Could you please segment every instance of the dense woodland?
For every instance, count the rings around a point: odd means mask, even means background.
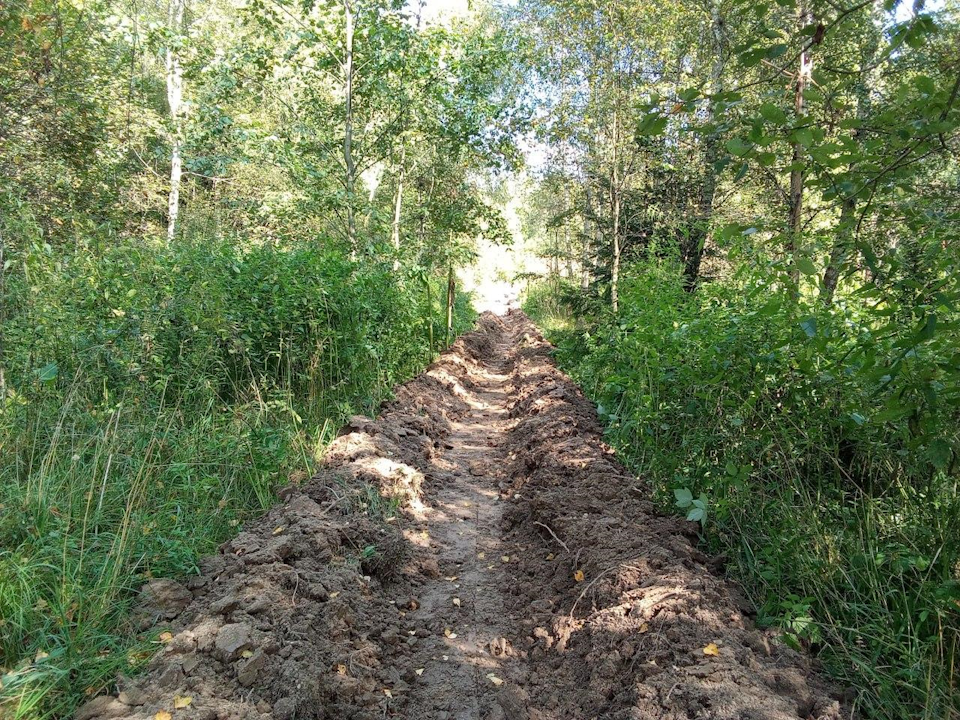
[[[195,573],[197,560],[276,500],[278,487],[303,481],[346,416],[374,410],[394,384],[417,373],[474,318],[455,271],[471,264],[478,241],[535,247],[545,269],[527,283],[526,308],[558,346],[557,360],[596,402],[611,443],[651,489],[664,511],[686,514],[756,603],[759,622],[817,656],[864,718],[960,717],[960,272],[960,7],[957,2],[821,0],[520,0],[435,23],[424,6],[392,0],[15,0],[0,4],[0,718],[61,717],[149,659],[157,639],[125,625],[136,590],[147,578]],[[523,190],[519,238],[508,230],[507,180]]]

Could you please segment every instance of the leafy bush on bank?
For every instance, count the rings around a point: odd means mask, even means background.
[[[886,303],[883,315],[859,299],[827,307],[805,298],[799,301],[755,276],[704,285],[695,293],[684,292],[680,268],[669,261],[636,264],[624,271],[619,315],[584,298],[567,304],[567,328],[558,327],[555,314],[548,318],[560,363],[596,401],[610,440],[625,461],[650,482],[659,502],[703,521],[705,536],[714,551],[723,552],[757,604],[760,623],[780,627],[788,643],[817,651],[829,671],[858,690],[857,706],[872,718],[947,718],[960,711],[956,682],[960,645],[960,499],[957,493],[958,389],[957,323],[944,306]],[[555,307],[544,295],[577,297],[573,288],[554,281],[531,294],[530,312]],[[576,330],[568,320],[575,315],[581,324]],[[918,316],[908,315],[905,307],[917,307]]]

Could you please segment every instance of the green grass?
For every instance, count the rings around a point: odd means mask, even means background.
[[[757,606],[760,623],[780,629],[786,642],[816,652],[831,677],[858,690],[854,708],[868,718],[952,720],[960,716],[957,663],[960,658],[960,500],[957,474],[932,449],[956,444],[959,424],[947,405],[925,415],[921,405],[900,417],[897,413],[950,350],[950,341],[923,349],[890,385],[861,370],[852,342],[867,343],[874,358],[897,354],[898,334],[865,333],[866,322],[854,305],[825,310],[772,303],[770,293],[753,296],[734,284],[713,283],[692,296],[682,291],[675,266],[665,263],[627,267],[624,276],[619,317],[563,284],[540,288],[529,296],[526,307],[558,347],[557,360],[597,403],[609,440],[625,463],[650,482],[661,508],[678,512],[674,490],[686,490],[706,500],[705,542],[712,551],[728,555],[730,574],[739,579]],[[817,314],[818,334],[811,339],[802,326],[805,311]]]

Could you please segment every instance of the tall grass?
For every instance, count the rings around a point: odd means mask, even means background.
[[[621,291],[621,311],[615,319],[604,306],[568,304],[565,328],[550,314],[558,360],[597,402],[610,442],[639,474],[649,480],[662,507],[676,510],[675,490],[687,490],[707,503],[703,534],[713,550],[728,555],[731,570],[756,602],[760,623],[780,628],[787,643],[815,651],[833,677],[856,689],[855,705],[866,717],[952,719],[960,714],[957,663],[960,658],[960,507],[955,464],[944,460],[942,448],[956,447],[960,422],[951,406],[897,414],[935,366],[950,360],[952,339],[917,348],[916,357],[893,381],[881,371],[889,357],[901,357],[902,339],[915,325],[905,320],[903,334],[877,332],[876,321],[854,304],[827,309],[780,299],[768,288],[758,291],[733,281],[712,283],[692,295],[683,291],[678,268],[667,261],[629,267]],[[532,312],[551,305],[535,295]],[[865,354],[874,365],[864,370]]]
[[[20,272],[7,282],[2,363],[7,385],[0,418],[0,715],[28,719],[69,716],[78,703],[108,686],[118,674],[136,672],[156,646],[127,619],[137,588],[149,577],[186,575],[196,571],[196,561],[273,502],[280,485],[303,480],[347,414],[373,411],[394,384],[415,373],[433,357],[427,324],[444,322],[439,307],[427,307],[423,282],[402,277],[387,267],[360,267],[310,246],[238,250],[233,244],[209,242],[162,250],[135,243],[56,257],[40,246],[17,257]],[[466,298],[458,298],[457,327],[462,330],[471,318]],[[441,298],[439,278],[430,296]]]

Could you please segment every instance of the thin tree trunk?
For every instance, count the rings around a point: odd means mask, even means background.
[[[802,167],[804,150],[803,144],[796,140],[792,146],[790,182],[790,196],[788,240],[787,250],[792,267],[790,274],[794,293],[799,296],[799,270],[796,264],[796,255],[799,250],[803,216],[804,172]],[[805,109],[804,93],[810,81],[813,65],[811,51],[807,49],[801,53],[794,88],[794,112],[797,119],[803,116]],[[811,21],[811,13],[804,3],[800,5],[798,17],[798,33]]]
[[[353,130],[353,96],[354,62],[353,54],[354,32],[354,17],[350,0],[343,0],[345,26],[345,53],[343,67],[344,79],[345,106],[343,152],[345,171],[347,233],[348,244],[353,254],[356,249],[356,232],[354,206],[353,208],[356,180],[356,169],[352,152]]]
[[[838,237],[831,249],[829,262],[824,272],[821,298],[824,304],[831,305],[839,278],[840,269],[847,251],[849,242],[852,238],[853,234],[854,217],[857,201],[855,196],[850,196],[843,199],[838,230]]]
[[[820,298],[825,305],[832,304],[841,273],[841,267],[851,249],[854,239],[857,198],[854,194],[843,198],[836,238],[831,248],[829,262],[824,272]],[[857,118],[862,122],[870,117],[872,109],[870,94],[870,81],[869,77],[880,43],[879,33],[874,29],[871,41],[868,45],[861,65],[864,69],[853,92],[857,100]],[[862,125],[853,131],[852,135],[857,149],[862,145]],[[852,172],[855,166],[851,165],[847,172]]]
[[[167,96],[172,128],[170,183],[168,201],[168,219],[167,236],[168,242],[172,242],[176,235],[179,216],[179,203],[182,168],[183,121],[182,116],[183,94],[183,75],[179,52],[179,47],[168,46],[165,55]],[[182,33],[186,0],[170,0],[168,10],[168,19],[169,27],[175,43],[179,44]]]
[[[448,268],[447,299],[446,314],[446,343],[448,347],[452,343],[453,333],[453,319],[455,299],[455,277],[453,265],[449,263]]]
[[[699,281],[703,255],[708,237],[717,182],[716,164],[719,158],[719,136],[715,130],[705,140],[705,172],[698,204],[697,227],[687,237],[683,255],[685,280],[685,287],[689,292],[695,289]],[[711,35],[713,51],[713,62],[711,72],[711,94],[715,96],[723,91],[722,75],[724,67],[723,50],[723,23],[719,10],[719,2],[714,1],[711,8]],[[718,120],[717,105],[716,101],[711,101],[710,114],[715,124]]]
[[[395,197],[394,212],[392,226],[391,239],[395,254],[393,266],[395,271],[399,268],[400,238],[400,231],[403,195],[405,176],[405,146],[402,146],[398,182]]]
[[[621,253],[620,230],[620,219],[621,201],[620,194],[618,164],[619,113],[615,110],[614,115],[613,150],[613,160],[611,165],[610,182],[611,204],[612,236],[611,292],[611,301],[613,312],[618,314],[619,308],[619,280]]]
[[[435,345],[434,332],[434,326],[432,300],[432,294],[429,273],[426,277],[427,316],[428,322],[428,335],[430,352],[433,353]]]
[[[585,178],[586,182],[585,187],[585,205],[583,219],[582,235],[583,235],[580,261],[581,289],[584,291],[588,290],[590,280],[589,263],[591,250],[590,217],[592,213],[592,208],[591,193],[589,183],[589,178]]]

